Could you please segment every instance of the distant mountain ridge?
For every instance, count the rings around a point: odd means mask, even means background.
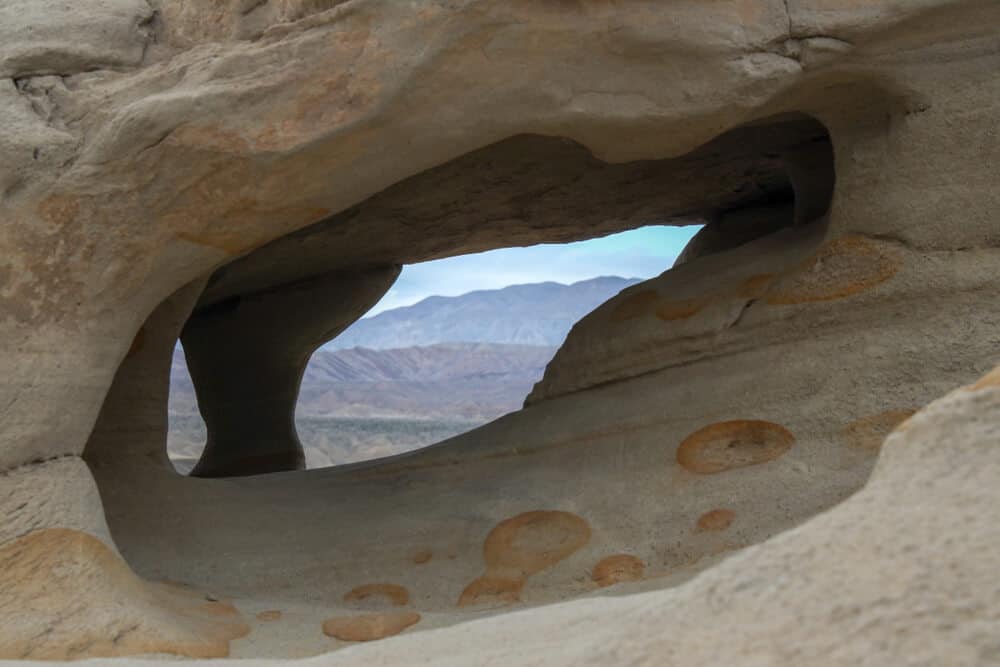
[[[553,282],[515,285],[495,290],[480,290],[453,297],[431,296],[411,306],[389,310],[356,322],[333,341],[325,345],[325,349],[344,349],[356,347],[375,349],[391,349],[459,342],[549,346],[559,346],[575,322],[623,289],[641,281],[613,276],[604,276],[567,285]]]
[[[332,343],[315,351],[305,372],[296,409],[297,423],[310,466],[330,465],[398,453],[436,442],[520,408],[526,396],[576,321],[638,279],[603,277],[567,285],[543,283],[472,292],[456,297],[430,297],[412,306],[387,311],[357,322]],[[206,436],[192,384],[181,349],[177,347],[171,369],[169,450],[183,471],[189,470],[200,454]]]
[[[314,416],[363,417],[413,416],[486,421],[519,408],[533,385],[542,375],[556,348],[552,347],[482,343],[447,343],[434,345],[382,350],[359,348],[340,350],[320,350],[315,353],[304,376],[298,403],[298,414]]]
[[[411,417],[456,419],[483,422],[519,408],[524,399],[557,349],[553,347],[481,343],[450,343],[385,350],[358,348],[343,350],[318,350],[313,356],[303,378],[296,413],[304,417]],[[196,414],[197,406],[193,385],[187,372],[182,350],[176,349],[171,370],[171,412],[178,414]]]

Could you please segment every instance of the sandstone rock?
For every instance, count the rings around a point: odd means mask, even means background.
[[[0,547],[0,580],[4,593],[0,609],[4,622],[0,628],[0,658],[61,660],[142,653],[164,653],[197,658],[227,657],[230,640],[250,632],[234,607],[182,589],[145,583],[136,577],[117,553],[102,541],[86,533],[62,528],[36,530]]]
[[[996,260],[992,248],[980,252],[922,251],[899,242],[852,234],[816,244],[823,226],[814,225],[784,230],[739,247],[688,262],[659,277],[628,288],[578,322],[528,398],[529,405],[555,396],[685,363],[711,355],[735,354],[758,346],[762,337],[774,343],[830,335],[837,329],[857,331],[863,321],[866,330],[894,325],[888,320],[909,319],[950,329],[956,320],[941,313],[942,291],[954,290],[955,300],[974,293],[988,299]],[[971,345],[985,344],[977,354],[989,359],[988,337],[969,341]],[[887,300],[908,304],[904,310],[878,308]]]
[[[641,580],[645,566],[643,562],[636,557],[626,554],[620,554],[604,558],[595,565],[591,575],[592,579],[601,587],[610,586],[621,582]]]
[[[408,604],[410,599],[408,590],[404,587],[397,584],[366,584],[354,588],[344,595],[344,602],[362,602],[370,598],[380,598],[387,601],[391,606],[404,606]]]
[[[49,74],[64,76],[100,69],[136,68],[141,64],[145,49],[153,37],[150,24],[156,14],[144,0],[92,0],[85,3],[64,3],[53,0],[6,0],[0,7],[0,43],[5,44],[0,56],[0,77],[18,79]]]
[[[971,385],[996,362],[998,233],[1000,6],[991,0],[704,0],[551,3],[497,2],[86,0],[75,2],[0,0],[0,514],[0,651],[4,657],[64,658],[166,653],[184,656],[295,657],[339,648],[322,631],[352,639],[384,637],[421,622],[403,636],[345,649],[335,660],[347,664],[954,664],[1000,661],[1000,592],[997,587],[998,392],[994,373]],[[283,467],[296,467],[289,415],[307,353],[379,297],[401,264],[500,247],[582,239],[643,225],[709,222],[676,267],[611,299],[578,323],[522,410],[465,435],[405,457],[337,469],[209,480],[176,476],[164,455],[169,357],[185,324],[202,368],[224,368],[202,410],[222,412],[228,400],[250,420],[219,420],[220,472],[239,472],[239,450],[281,454]],[[399,582],[413,608],[368,618],[338,607],[344,593],[374,582]],[[611,553],[645,563],[643,576],[595,591],[592,571]],[[196,335],[211,310],[256,299],[273,303]],[[342,286],[342,298],[320,310],[294,295],[302,285]],[[259,341],[274,367],[229,374]],[[148,582],[165,578],[226,595],[231,604]],[[237,612],[279,607],[288,612],[279,624]],[[272,381],[276,390],[258,416],[249,400]]]
[[[735,513],[730,510],[724,509],[715,509],[707,512],[699,517],[696,526],[698,530],[709,531],[725,530],[730,526],[735,518]]]
[[[483,546],[483,555],[486,566],[485,573],[471,582],[462,592],[458,602],[459,607],[481,604],[504,604],[519,601],[528,578],[563,560],[584,546],[590,540],[591,528],[585,520],[571,513],[556,511],[531,511],[502,521],[488,535]]]
[[[400,612],[396,613],[388,613],[370,614],[346,617],[336,617],[328,619],[323,623],[323,632],[328,635],[344,641],[358,642],[371,641],[395,635],[420,621],[420,614],[413,612]]]
[[[280,619],[283,613],[279,610],[265,610],[257,613],[256,618],[261,621],[275,621]]]

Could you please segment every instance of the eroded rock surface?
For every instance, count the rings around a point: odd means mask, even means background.
[[[997,371],[970,385],[997,362],[1000,163],[1000,7],[992,0],[705,0],[545,3],[520,1],[260,0],[206,3],[189,0],[0,0],[0,550],[0,656],[55,659],[144,654],[297,658],[383,637],[330,658],[342,664],[762,664],[989,664],[1000,659],[1000,592],[997,588]],[[470,433],[406,457],[338,469],[207,480],[176,476],[164,456],[170,355],[183,329],[204,372],[202,410],[218,423],[210,463],[220,475],[297,467],[296,439],[287,425],[308,351],[354,319],[390,285],[400,264],[507,246],[579,240],[646,224],[708,223],[672,270],[622,292],[579,322],[520,411]],[[210,313],[243,303],[228,324],[203,326]],[[257,340],[262,364],[236,375]],[[277,454],[263,469],[240,462]],[[151,583],[182,580],[193,590]]]
[[[177,586],[144,582],[134,575],[122,558],[107,544],[85,532],[59,528],[37,530],[0,547],[0,583],[4,592],[0,609],[0,659],[67,660],[88,657],[162,653],[197,658],[213,658],[229,656],[229,641],[247,634],[250,630],[233,606]]]

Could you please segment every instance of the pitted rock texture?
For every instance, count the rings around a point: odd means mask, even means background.
[[[0,547],[0,584],[4,592],[0,608],[0,658],[62,660],[143,653],[164,653],[196,658],[213,658],[229,656],[229,641],[247,634],[250,630],[233,606],[182,588],[147,583],[134,576],[120,556],[99,539],[79,531],[57,528],[34,531]]]
[[[1000,164],[1000,5],[993,0],[750,0],[601,1],[191,0],[0,0],[0,551],[8,561],[0,591],[0,651],[15,658],[142,654],[298,658],[381,637],[332,659],[345,664],[836,664],[989,664],[998,660],[1000,625],[996,371],[975,382],[997,362]],[[622,292],[579,322],[520,411],[420,453],[351,467],[209,480],[177,476],[164,456],[170,357],[180,332],[215,310],[272,299],[273,306],[213,329],[201,365],[230,369],[259,346],[263,363],[206,390],[205,414],[231,409],[238,419],[222,428],[221,474],[240,472],[240,459],[277,452],[284,460],[242,473],[295,467],[295,432],[265,430],[288,420],[304,358],[389,286],[398,265],[501,247],[579,240],[648,224],[708,223],[673,269]],[[344,592],[374,583],[405,587],[407,607],[381,596],[344,601]],[[328,278],[355,286],[332,304],[293,295]],[[232,600],[229,604],[147,581],[182,581]],[[617,585],[598,587],[593,570],[611,554],[637,559],[602,569]],[[258,412],[254,391],[275,386]]]

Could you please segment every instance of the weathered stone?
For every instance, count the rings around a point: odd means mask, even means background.
[[[291,657],[338,648],[323,632],[353,640],[405,635],[343,652],[343,664],[888,664],[988,664],[1000,660],[999,552],[996,372],[971,385],[996,362],[1000,118],[1000,6],[992,0],[684,0],[662,3],[333,0],[82,0],[75,2],[0,0],[0,517],[0,651],[4,657],[68,658],[166,652],[187,656]],[[279,453],[284,467],[296,466],[291,410],[308,351],[358,316],[392,282],[396,265],[499,247],[583,239],[642,225],[711,222],[675,268],[612,299],[578,323],[522,410],[431,449],[375,464],[218,481],[176,476],[163,456],[169,358],[186,321],[201,398],[216,444],[205,460],[219,472],[241,472],[239,457]],[[363,594],[373,582],[399,582],[410,606],[365,617],[345,607],[394,599]],[[232,605],[146,582],[167,578],[226,594]],[[306,284],[339,290],[318,306]],[[232,322],[205,324],[234,303]],[[595,568],[610,553],[632,559]],[[966,384],[910,417],[906,413]]]

